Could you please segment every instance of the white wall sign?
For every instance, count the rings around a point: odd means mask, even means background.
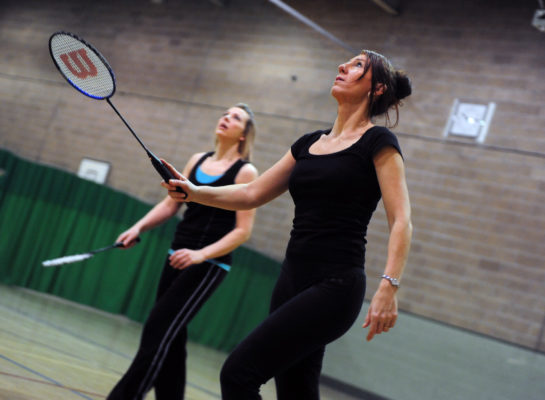
[[[85,158],[83,158],[80,164],[78,172],[78,176],[84,179],[90,180],[103,185],[106,181],[109,173],[110,168],[110,164],[107,162]]]
[[[444,136],[446,137],[452,135],[475,139],[478,143],[483,143],[487,134],[491,120],[495,110],[495,103],[482,104],[466,102],[462,102],[458,99],[455,99],[450,116],[445,127]]]

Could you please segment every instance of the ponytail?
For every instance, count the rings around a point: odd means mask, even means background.
[[[405,72],[400,70],[396,70],[394,74],[395,84],[395,96],[399,102],[400,101],[412,94],[412,88],[411,83],[408,77]]]

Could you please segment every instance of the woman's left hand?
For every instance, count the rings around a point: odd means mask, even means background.
[[[199,264],[205,261],[206,259],[202,251],[198,250],[183,249],[179,249],[169,256],[170,265],[176,269],[183,269],[188,267],[194,264]]]
[[[379,334],[383,332],[387,332],[395,325],[398,315],[397,301],[396,294],[397,289],[390,285],[389,281],[382,280],[377,291],[373,297],[366,316],[365,321],[362,327],[365,328],[369,327],[369,331],[367,337],[367,341],[369,341],[373,338],[375,334]]]

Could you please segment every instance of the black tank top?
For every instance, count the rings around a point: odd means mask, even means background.
[[[192,249],[199,249],[208,245],[220,239],[233,229],[236,223],[236,212],[212,207],[191,202],[187,204],[187,208],[183,215],[183,218],[177,225],[174,239],[171,245],[173,249],[187,248]],[[196,177],[196,171],[206,158],[214,154],[214,152],[208,152],[201,157],[192,169],[188,178],[194,185],[221,186],[233,184],[239,171],[247,162],[239,159],[230,166],[224,174],[213,182],[204,184],[198,181]],[[227,263],[231,263],[231,253],[215,259],[219,261]]]
[[[392,146],[401,154],[397,139],[393,133],[386,128],[375,126],[366,131],[359,140],[346,149],[331,154],[314,155],[309,152],[310,146],[319,139],[322,134],[327,134],[330,130],[318,131],[304,135],[292,145],[291,151],[296,163],[289,180],[289,191],[295,203],[295,215],[286,254],[287,260],[293,260],[297,264],[307,265],[311,274],[332,273],[331,268],[343,270],[356,267],[364,268],[367,226],[381,196],[373,160],[374,155],[385,146]]]

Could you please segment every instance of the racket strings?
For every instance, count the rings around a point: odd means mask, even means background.
[[[77,38],[65,33],[58,33],[51,38],[50,45],[52,55],[60,71],[63,75],[72,85],[85,94],[91,97],[99,99],[110,97],[113,93],[115,89],[115,82],[112,70],[105,60],[94,48]]]
[[[42,265],[45,267],[60,265],[69,263],[73,263],[78,261],[82,261],[89,258],[94,254],[91,253],[85,253],[83,254],[71,255],[45,261],[42,262]]]

